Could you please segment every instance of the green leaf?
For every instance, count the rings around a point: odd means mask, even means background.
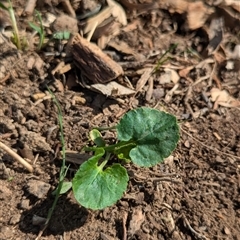
[[[67,40],[70,38],[70,32],[66,31],[64,31],[63,34],[64,39]]]
[[[68,40],[70,37],[70,32],[66,31],[61,31],[63,32],[57,32],[53,34],[53,38],[55,39],[64,40],[62,39]]]
[[[119,164],[115,164],[105,169],[103,169],[105,162],[98,166],[98,162],[102,157],[105,153],[104,148],[100,149],[95,154],[95,156],[91,157],[88,161],[82,164],[76,174],[72,182],[73,186],[72,185],[74,195],[77,201],[83,206],[94,210],[99,209],[103,209],[114,204],[118,200],[122,197],[123,194],[126,190],[128,181],[128,177],[126,169]]]
[[[5,5],[0,2],[0,8],[1,8],[8,11],[9,9],[9,8],[5,6]]]
[[[124,115],[117,126],[117,134],[120,141],[132,142],[136,144],[135,148],[131,149],[129,155],[131,159],[135,164],[140,166],[149,167],[161,162],[172,153],[176,146],[179,139],[179,127],[176,118],[172,115],[165,112],[149,108],[143,107],[130,111]]]
[[[64,194],[71,189],[72,185],[72,182],[63,182],[62,189],[61,187],[60,194]]]
[[[96,129],[94,129],[90,131],[89,135],[91,140],[99,147],[103,147],[105,146],[105,142],[102,137],[101,133]]]
[[[32,28],[37,32],[40,34],[42,34],[42,29],[38,26],[31,22],[29,22],[29,24],[31,27]]]
[[[40,26],[36,25],[35,23],[29,22],[29,25],[36,31],[37,31],[40,37],[39,43],[38,46],[38,50],[40,50],[41,49],[44,42],[45,37],[44,28],[41,15],[36,9],[35,12],[35,13],[38,20],[40,24]]]
[[[61,189],[59,193],[60,195],[64,194],[71,189],[72,185],[72,182],[63,182]],[[58,188],[56,188],[52,193],[52,195],[56,195],[56,194],[58,190]]]

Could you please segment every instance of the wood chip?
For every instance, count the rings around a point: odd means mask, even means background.
[[[94,91],[99,92],[107,96],[111,96],[114,97],[119,96],[130,95],[135,93],[135,91],[122,85],[117,83],[118,82],[112,81],[110,83],[104,84],[92,84],[90,87],[90,89]]]
[[[217,109],[219,104],[220,105],[226,107],[240,107],[240,102],[239,100],[232,97],[229,94],[226,90],[221,90],[217,88],[212,88],[210,92],[211,96],[211,99],[214,103],[215,101],[213,109]]]
[[[127,17],[125,11],[122,6],[118,3],[112,0],[107,0],[108,5],[111,7],[112,7],[112,13],[111,13],[117,20],[119,22],[124,26],[128,25],[127,24]]]
[[[80,69],[83,75],[90,80],[95,83],[104,83],[109,82],[114,79],[118,77],[119,75],[123,74],[123,69],[119,64],[114,61],[107,55],[96,45],[89,42],[78,34],[74,37],[72,46],[73,50],[73,55],[75,62],[76,66]]]
[[[139,54],[125,42],[121,41],[112,40],[108,43],[108,47],[109,46],[115,49],[120,52],[124,53],[125,54],[133,55],[137,61],[141,61],[145,60],[143,56]]]
[[[146,68],[140,79],[138,81],[136,85],[136,92],[137,92],[141,91],[143,87],[144,87],[151,75],[153,70],[152,68]]]

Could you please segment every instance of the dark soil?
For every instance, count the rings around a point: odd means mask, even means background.
[[[147,84],[134,96],[108,97],[77,85],[70,90],[66,88],[61,91],[49,76],[50,70],[54,68],[59,60],[46,58],[40,53],[33,51],[19,52],[4,42],[0,46],[0,67],[2,78],[9,76],[0,85],[0,141],[29,160],[35,171],[31,174],[5,152],[0,149],[0,240],[36,239],[41,229],[39,225],[34,225],[33,216],[46,218],[49,209],[52,205],[54,198],[51,193],[57,186],[61,164],[59,153],[60,145],[57,108],[47,93],[45,83],[49,84],[60,104],[63,112],[64,134],[67,150],[79,152],[88,140],[88,134],[93,126],[112,126],[130,109],[142,106],[152,107],[172,113],[178,118],[181,131],[180,141],[172,155],[161,164],[150,168],[139,168],[132,164],[126,165],[130,178],[128,188],[122,199],[113,206],[102,210],[94,211],[83,208],[76,201],[71,192],[60,197],[49,225],[40,239],[82,239],[98,239],[109,240],[116,239],[161,240],[165,239],[180,240],[200,239],[219,240],[240,240],[240,108],[218,106],[214,108],[209,93],[212,88],[221,86],[228,91],[236,100],[240,100],[240,77],[238,71],[231,71],[219,66],[218,71],[219,83],[208,78],[195,84],[198,79],[207,75],[206,68],[193,68],[187,78],[181,77],[176,91],[171,92],[176,83],[171,82],[161,83],[158,78],[165,70],[160,71],[159,76],[154,79],[154,93],[150,99],[146,101]],[[142,27],[116,36],[117,41],[123,40],[135,51],[145,56],[154,51],[168,50],[172,44],[179,44],[171,54],[171,59],[167,62],[178,69],[196,65],[201,61],[185,51],[187,47],[195,44],[197,40],[206,41],[201,33],[202,29],[186,32],[180,28],[173,32],[173,24],[181,22],[178,15],[173,17],[165,10],[158,9],[134,16],[127,10],[129,25],[135,20],[139,21]],[[124,67],[125,74],[129,77],[134,87],[141,75],[138,71],[147,66],[154,66],[160,55],[154,55],[144,66]],[[35,180],[36,186],[44,182],[49,188],[44,196],[35,196],[29,189],[31,180]],[[40,70],[28,70],[27,63],[31,56],[41,58],[47,65],[43,65]],[[80,165],[76,162],[69,161],[70,167],[67,177],[69,181]],[[46,97],[36,103],[33,98],[36,93],[46,93]],[[13,5],[21,12],[25,2],[13,1]],[[112,141],[114,136],[113,132],[106,132],[104,138]],[[162,24],[157,25],[155,14],[160,19]],[[81,97],[82,103],[74,101],[75,97]],[[226,33],[235,35],[235,28]],[[208,59],[202,56],[202,61]],[[127,58],[120,61],[127,62]],[[210,102],[206,101],[205,94]]]

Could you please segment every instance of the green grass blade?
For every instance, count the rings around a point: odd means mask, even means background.
[[[3,10],[9,11],[9,8],[8,8],[3,4],[0,2],[0,8],[5,9]]]

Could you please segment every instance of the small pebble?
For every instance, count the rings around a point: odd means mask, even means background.
[[[232,232],[228,229],[230,228],[224,227],[224,232],[226,235],[230,235],[231,233]]]
[[[20,222],[21,216],[21,214],[16,214],[12,216],[9,222],[10,225],[14,225]]]
[[[50,184],[37,180],[32,179],[28,181],[27,185],[27,189],[29,193],[39,198],[39,199],[44,198],[47,194],[51,186]]]
[[[40,217],[36,215],[34,215],[32,219],[32,224],[36,226],[38,226],[42,225],[46,222],[46,218]]]
[[[29,208],[30,203],[29,199],[23,199],[20,204],[20,208],[24,210],[30,209]]]

